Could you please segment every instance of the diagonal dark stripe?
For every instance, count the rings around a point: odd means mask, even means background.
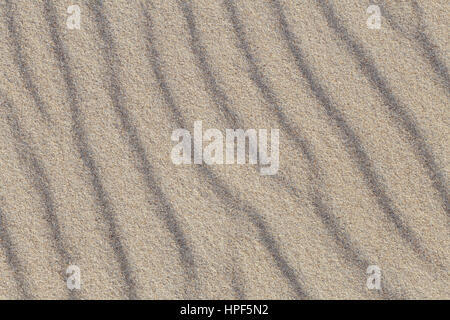
[[[60,227],[56,212],[54,196],[51,189],[50,182],[42,161],[34,152],[27,141],[25,134],[20,124],[14,109],[9,101],[5,100],[2,105],[3,105],[6,118],[15,142],[16,151],[22,164],[26,168],[25,173],[31,184],[41,199],[45,214],[44,218],[49,225],[53,238],[53,244],[57,253],[61,258],[60,262],[61,266],[61,277],[65,280],[66,276],[65,274],[66,268],[75,261],[68,251]],[[69,290],[69,298],[73,299],[77,298],[77,293],[73,291]]]
[[[379,206],[389,220],[391,221],[402,238],[414,251],[422,260],[428,263],[433,262],[432,254],[429,254],[427,249],[423,247],[417,235],[401,218],[392,200],[388,195],[385,187],[375,170],[374,166],[363,147],[360,139],[346,121],[343,115],[336,107],[330,96],[325,91],[304,57],[301,48],[297,45],[295,37],[288,24],[282,8],[278,0],[271,1],[280,26],[280,32],[286,42],[293,57],[300,73],[307,81],[311,91],[320,104],[324,109],[331,122],[338,128],[342,140],[347,150],[354,160],[362,174],[365,181],[376,199]]]
[[[443,85],[448,95],[450,92],[450,77],[448,69],[444,61],[440,57],[441,55],[437,47],[432,40],[427,34],[425,30],[426,26],[423,15],[423,10],[415,0],[410,2],[418,21],[418,24],[415,31],[409,32],[396,22],[394,18],[388,9],[385,0],[379,0],[378,2],[383,16],[392,28],[402,34],[407,38],[415,42],[421,51],[421,54],[425,57],[435,73],[441,80]]]
[[[137,169],[143,177],[148,191],[155,195],[158,200],[159,211],[158,216],[166,225],[167,229],[171,232],[178,247],[181,261],[186,273],[190,286],[196,286],[198,277],[197,274],[193,251],[175,211],[172,205],[162,189],[158,180],[155,175],[153,167],[148,160],[147,154],[137,130],[125,105],[125,95],[117,75],[119,74],[118,68],[119,58],[116,52],[115,43],[108,20],[103,11],[102,1],[94,1],[90,4],[90,8],[94,14],[95,21],[97,24],[99,33],[104,44],[102,52],[108,67],[107,72],[107,83],[109,94],[113,103],[113,107],[121,121],[122,127],[128,139],[128,144],[133,154],[137,160]]]
[[[14,8],[16,5],[9,0],[5,0],[5,8],[6,6],[5,14],[7,22],[8,29],[10,36],[15,52],[14,58],[15,62],[18,66],[19,72],[24,83],[25,87],[31,96],[34,102],[38,108],[41,114],[46,121],[50,121],[50,117],[48,113],[47,108],[42,99],[35,84],[34,83],[32,73],[26,59],[25,53],[23,51],[24,43],[20,32],[17,26],[16,22],[14,18],[15,14],[16,14]]]
[[[109,233],[108,242],[113,249],[119,263],[120,269],[126,285],[126,293],[129,299],[137,299],[135,283],[129,261],[123,245],[120,238],[120,232],[116,220],[116,213],[109,199],[109,196],[103,185],[101,176],[95,160],[93,151],[88,142],[88,136],[85,129],[83,115],[80,109],[80,98],[70,65],[70,58],[59,34],[59,28],[56,17],[55,8],[50,0],[46,0],[44,4],[45,8],[45,16],[50,28],[50,34],[53,45],[52,48],[58,61],[66,86],[70,109],[71,113],[73,137],[78,153],[79,153],[84,165],[88,170],[92,179],[91,181],[97,203],[101,210],[102,217],[107,222]]]
[[[355,265],[360,271],[360,277],[365,279],[365,273],[367,266],[373,264],[364,255],[358,247],[353,244],[350,237],[341,226],[324,199],[323,191],[322,171],[317,162],[311,143],[299,133],[300,129],[288,121],[280,102],[271,86],[259,67],[260,63],[252,53],[244,28],[236,10],[235,4],[233,0],[224,0],[224,6],[229,15],[235,34],[238,40],[237,45],[242,52],[249,65],[249,75],[252,80],[259,89],[264,98],[271,110],[276,116],[281,126],[287,133],[289,137],[302,152],[309,164],[310,174],[309,180],[313,186],[310,194],[315,213],[327,229],[330,234],[334,237],[345,258]],[[388,297],[393,296],[385,282],[385,290],[381,293]]]
[[[361,70],[370,83],[380,94],[384,103],[388,108],[390,114],[407,134],[412,145],[416,150],[416,154],[426,169],[433,186],[440,196],[444,210],[449,217],[450,211],[449,197],[446,180],[442,171],[438,168],[435,158],[431,149],[427,143],[416,121],[413,116],[394,94],[386,79],[382,75],[376,67],[374,62],[359,42],[352,37],[336,15],[332,6],[328,1],[322,0],[318,0],[318,4],[322,10],[323,14],[327,20],[329,26],[346,46],[348,53],[356,59]],[[419,36],[419,39],[425,40],[425,38]]]
[[[261,241],[272,256],[277,266],[288,281],[298,296],[302,298],[308,297],[303,287],[304,285],[299,282],[295,271],[288,263],[282,254],[278,244],[271,234],[267,225],[261,216],[257,213],[255,209],[238,197],[233,195],[224,182],[216,176],[205,166],[199,166],[199,172],[210,185],[212,189],[228,209],[235,208],[247,214],[250,221],[259,231]],[[172,115],[180,126],[184,126],[185,121],[182,117],[178,107],[175,103],[172,95],[160,66],[160,60],[159,53],[153,44],[154,35],[153,37],[152,23],[145,7],[143,10],[146,18],[148,48],[150,61],[168,107],[172,111]],[[226,96],[217,84],[210,68],[207,62],[206,56],[202,47],[196,47],[193,51],[199,60],[201,67],[209,92],[212,96],[213,100],[229,122],[236,126],[240,121],[236,114],[229,109]],[[194,36],[197,40],[190,43],[194,46],[201,43],[196,29],[193,15],[191,9],[187,8],[189,12],[187,19],[191,19],[188,23]]]
[[[0,244],[3,248],[6,258],[7,263],[13,272],[14,279],[16,283],[18,289],[21,295],[25,299],[33,299],[33,295],[31,293],[27,282],[23,275],[25,274],[23,266],[16,253],[16,248],[13,242],[10,234],[7,227],[6,217],[1,207],[0,210]]]

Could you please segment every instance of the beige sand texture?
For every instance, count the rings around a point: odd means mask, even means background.
[[[156,0],[150,1],[0,0],[0,299],[450,299],[449,175],[450,169],[449,70],[450,1],[444,0],[379,1],[333,0]],[[194,122],[201,120],[204,128],[280,129],[280,168],[276,175],[260,175],[257,165],[174,165],[171,159],[173,129],[184,128],[193,133]],[[368,29],[366,7],[378,3],[382,13],[381,29]],[[66,269],[71,264],[81,268],[81,290],[68,290]],[[81,29],[69,30],[66,25],[68,6],[76,4],[81,8]],[[381,269],[381,290],[368,290],[366,269],[373,264]]]

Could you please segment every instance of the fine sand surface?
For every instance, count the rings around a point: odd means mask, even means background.
[[[430,299],[450,299],[450,218],[449,195],[450,155],[449,0],[374,1],[338,0],[156,0],[150,1],[0,0],[0,299]],[[176,165],[171,161],[172,131],[182,127],[193,133],[194,121],[202,121],[203,129],[279,129],[279,171],[274,175],[261,175],[257,164]],[[366,8],[373,3],[381,7],[381,29],[368,29]],[[71,264],[80,267],[81,290],[68,290],[66,270]],[[368,290],[366,270],[372,264],[381,270],[381,290]],[[81,29],[67,29],[68,7],[75,4],[81,8]]]

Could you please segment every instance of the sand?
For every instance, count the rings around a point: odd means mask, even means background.
[[[367,27],[369,1],[218,0],[92,1],[0,1],[0,276],[0,299],[450,299],[450,262],[448,177],[450,170],[449,68],[449,1],[377,1],[382,13],[380,30]],[[193,134],[195,120],[224,134],[227,129],[279,129],[279,170],[273,175],[261,175],[258,164],[174,164],[171,158],[173,130],[185,129]],[[68,7],[77,3],[80,9],[80,29],[67,28]],[[79,290],[67,287],[67,267],[78,266],[81,282]],[[368,266],[378,266],[381,276],[379,289],[367,287]]]

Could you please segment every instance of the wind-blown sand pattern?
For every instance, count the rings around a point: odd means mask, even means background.
[[[136,1],[0,0],[0,284],[0,299],[450,299],[449,191],[450,153],[449,1],[444,0],[416,1],[170,0]],[[195,121],[202,121],[203,128],[280,129],[280,167],[275,175],[260,175],[257,164],[176,165],[171,161],[172,132],[182,127],[192,132]],[[372,4],[379,5],[382,17],[380,29],[368,29],[366,8]],[[373,264],[381,269],[381,290],[368,289],[366,269]],[[66,284],[68,266],[77,265],[81,273],[81,290],[70,290]],[[81,8],[81,29],[67,28],[68,6],[77,5]]]

